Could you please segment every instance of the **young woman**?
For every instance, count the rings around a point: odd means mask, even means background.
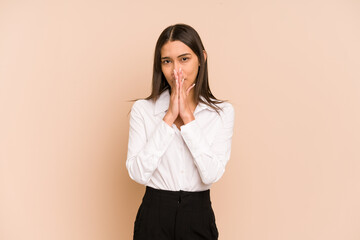
[[[128,150],[126,165],[131,179],[146,186],[146,190],[140,206],[137,213],[134,225],[134,240],[213,240],[218,239],[218,232],[210,199],[210,188],[213,183],[219,180],[225,171],[225,167],[230,157],[234,118],[234,109],[230,103],[218,100],[214,97],[209,88],[207,64],[207,54],[198,33],[190,26],[183,24],[177,24],[168,27],[162,32],[156,44],[154,59],[152,86],[152,91],[149,97],[138,100],[133,104],[130,115],[130,124]]]

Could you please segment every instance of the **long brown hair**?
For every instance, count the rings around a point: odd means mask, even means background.
[[[161,33],[157,41],[155,49],[153,66],[152,89],[151,95],[144,99],[156,101],[161,94],[168,89],[171,93],[171,88],[162,72],[161,65],[161,49],[166,42],[171,41],[180,41],[189,47],[197,56],[200,63],[196,80],[195,81],[196,85],[193,89],[194,92],[193,99],[196,104],[200,102],[209,106],[219,113],[218,110],[222,110],[216,104],[224,102],[225,101],[216,99],[212,93],[209,86],[207,61],[208,57],[205,59],[203,53],[205,49],[199,35],[194,28],[185,24],[176,24],[168,27]],[[206,101],[200,98],[201,95]]]

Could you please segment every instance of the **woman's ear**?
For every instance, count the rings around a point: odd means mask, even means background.
[[[204,62],[206,62],[207,56],[207,54],[205,50],[203,50],[204,58]]]

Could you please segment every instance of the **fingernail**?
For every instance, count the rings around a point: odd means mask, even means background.
[[[179,68],[179,72],[183,71],[181,70],[183,69]]]

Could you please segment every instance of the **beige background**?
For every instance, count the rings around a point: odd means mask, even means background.
[[[160,32],[169,25],[180,22],[192,25],[200,34],[208,52],[210,83],[216,97],[229,100],[235,106],[236,118],[232,156],[222,179],[212,187],[212,198],[221,240],[360,240],[360,123],[360,2],[356,0],[319,0],[167,1],[90,1],[80,0],[34,1],[0,0],[0,240],[108,240],[131,239],[135,215],[145,188],[129,179],[125,166],[129,119],[127,114],[132,104],[128,100],[147,96],[150,92],[153,51]]]

